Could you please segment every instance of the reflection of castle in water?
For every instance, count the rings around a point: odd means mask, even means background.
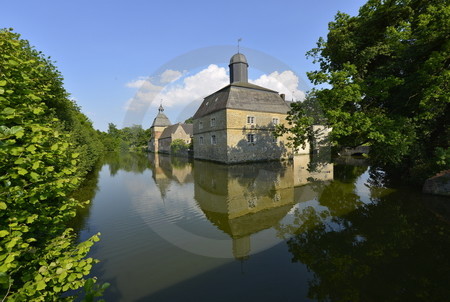
[[[279,162],[236,165],[222,165],[210,162],[196,161],[194,173],[195,185],[195,198],[203,212],[210,221],[221,230],[229,235],[233,240],[233,253],[236,258],[244,258],[250,253],[250,235],[273,226],[287,214],[293,205],[293,200],[292,166],[286,162]]]
[[[162,198],[164,198],[169,187],[172,181],[176,181],[176,182],[181,184],[193,182],[192,169],[192,162],[186,158],[178,157],[172,157],[167,155],[155,153],[149,153],[149,159],[152,172],[152,177],[159,188]]]
[[[172,180],[181,183],[194,182],[194,197],[198,205],[209,221],[232,238],[233,242],[233,255],[239,259],[244,259],[250,254],[251,248],[250,239],[252,235],[277,225],[289,212],[295,204],[316,198],[317,193],[307,184],[311,181],[325,181],[333,179],[333,168],[332,164],[317,165],[320,170],[311,171],[311,164],[308,155],[295,156],[293,161],[256,163],[233,165],[224,165],[206,161],[198,161],[190,162],[186,159],[155,154],[151,154],[150,158],[154,179],[160,191],[163,199]]]

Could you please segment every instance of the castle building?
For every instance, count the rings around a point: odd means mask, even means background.
[[[278,92],[252,84],[248,82],[248,65],[246,57],[242,53],[237,53],[231,58],[229,66],[230,70],[230,84],[206,97],[193,117],[193,134],[194,158],[215,161],[225,163],[232,163],[286,159],[291,158],[293,154],[292,150],[288,145],[287,135],[279,137],[274,136],[273,132],[277,124],[287,124],[286,118],[290,107]]]
[[[183,140],[186,144],[190,144],[192,137],[193,133],[191,124],[187,124],[179,123],[172,125],[169,119],[164,113],[164,109],[162,105],[160,105],[157,116],[155,118],[150,129],[151,129],[151,137],[149,141],[148,146],[149,151],[156,153],[170,153],[171,149],[171,144],[175,139],[179,139]]]
[[[179,139],[183,140],[183,142],[189,145],[191,143],[191,139],[193,134],[193,128],[192,124],[179,123],[166,127],[161,134],[158,141],[158,153],[171,153],[171,145],[174,140]]]

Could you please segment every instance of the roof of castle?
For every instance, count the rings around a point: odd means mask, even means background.
[[[260,86],[245,82],[234,82],[206,97],[193,117],[194,119],[199,118],[217,111],[225,109],[234,109],[258,112],[280,113],[285,114],[290,110],[290,107],[277,92]]]
[[[193,126],[192,124],[178,123],[177,124],[171,125],[165,128],[162,133],[160,137],[160,139],[167,138],[169,138],[177,131],[178,127],[181,127],[185,133],[191,137],[193,134]]]
[[[172,125],[170,121],[167,116],[163,113],[165,111],[161,103],[158,109],[158,113],[153,122],[151,127],[164,127]]]

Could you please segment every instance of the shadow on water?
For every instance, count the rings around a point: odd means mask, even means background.
[[[225,236],[231,240],[230,253],[234,259],[221,262],[177,250],[147,229],[140,230],[129,221],[124,210],[119,211],[123,217],[105,219],[123,219],[132,232],[111,234],[124,242],[123,247],[115,247],[95,269],[102,282],[108,282],[112,285],[105,294],[107,301],[226,301],[414,301],[445,301],[450,295],[450,228],[448,199],[431,197],[410,189],[391,189],[386,182],[383,171],[369,167],[364,160],[352,158],[339,161],[333,165],[319,158],[310,160],[308,156],[296,157],[293,161],[236,165],[226,165],[155,154],[135,156],[131,154],[122,156],[112,155],[104,160],[111,177],[116,177],[120,171],[137,174],[149,173],[156,191],[142,200],[142,205],[150,208],[152,213],[184,206],[175,191],[188,187],[193,196],[185,196],[202,215],[200,223],[185,212],[172,223],[185,224],[193,231],[208,232],[212,236]],[[277,240],[256,254],[255,238],[272,229]],[[86,191],[79,192],[81,196],[93,198],[98,190],[98,182],[94,178],[87,181]],[[80,228],[84,227],[91,214],[89,208],[80,219]],[[143,271],[130,272],[132,266]],[[162,216],[155,218],[158,222],[167,218]],[[144,208],[137,208],[142,218]],[[127,249],[122,256],[117,249]],[[111,275],[111,266],[118,271]]]

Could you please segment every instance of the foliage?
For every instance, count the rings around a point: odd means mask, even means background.
[[[187,124],[193,124],[193,117],[188,117],[190,118],[186,119],[184,123]]]
[[[172,155],[173,154],[184,154],[189,150],[190,146],[191,145],[187,143],[182,139],[176,139],[174,140],[173,140],[170,146]]]
[[[286,133],[295,133],[295,136],[288,136],[288,140],[290,145],[295,148],[300,147],[305,148],[307,141],[313,142],[319,133],[314,133],[312,125],[322,125],[326,124],[326,119],[323,115],[320,105],[317,99],[312,96],[308,96],[303,102],[295,102],[291,104],[291,108],[286,119],[288,122],[286,126],[282,124],[278,125],[275,130],[275,135],[280,136]]]
[[[87,119],[81,113],[74,103],[68,100],[68,96],[62,87],[62,77],[49,60],[10,30],[0,30],[0,155],[2,162],[0,170],[0,297],[5,301],[52,301],[61,300],[61,294],[66,291],[79,289],[85,285],[84,276],[88,275],[95,260],[85,257],[91,245],[98,240],[98,234],[74,247],[73,230],[64,228],[67,221],[74,216],[79,202],[72,198],[68,198],[67,194],[76,188],[89,165],[95,160],[95,151],[87,138],[93,131]]]
[[[320,70],[307,74],[315,85],[328,84],[328,88],[316,89],[311,92],[311,97],[318,99],[323,112],[333,130],[333,140],[340,145],[354,147],[367,143],[371,143],[371,156],[377,163],[405,172],[410,177],[425,177],[436,172],[437,153],[448,150],[450,139],[450,91],[449,87],[450,73],[450,6],[447,0],[391,0],[387,1],[371,0],[360,9],[358,16],[352,17],[342,13],[337,14],[334,22],[329,23],[329,32],[326,40],[320,39],[317,47],[307,54],[320,64]],[[421,175],[413,175],[415,167],[420,167]],[[294,109],[293,117],[299,111]]]
[[[126,127],[122,129],[118,129],[116,125],[112,123],[108,124],[108,133],[100,132],[100,136],[104,146],[107,151],[125,151],[136,150],[141,151],[146,149],[151,135],[150,129],[144,130],[141,125],[134,125],[130,127]]]

